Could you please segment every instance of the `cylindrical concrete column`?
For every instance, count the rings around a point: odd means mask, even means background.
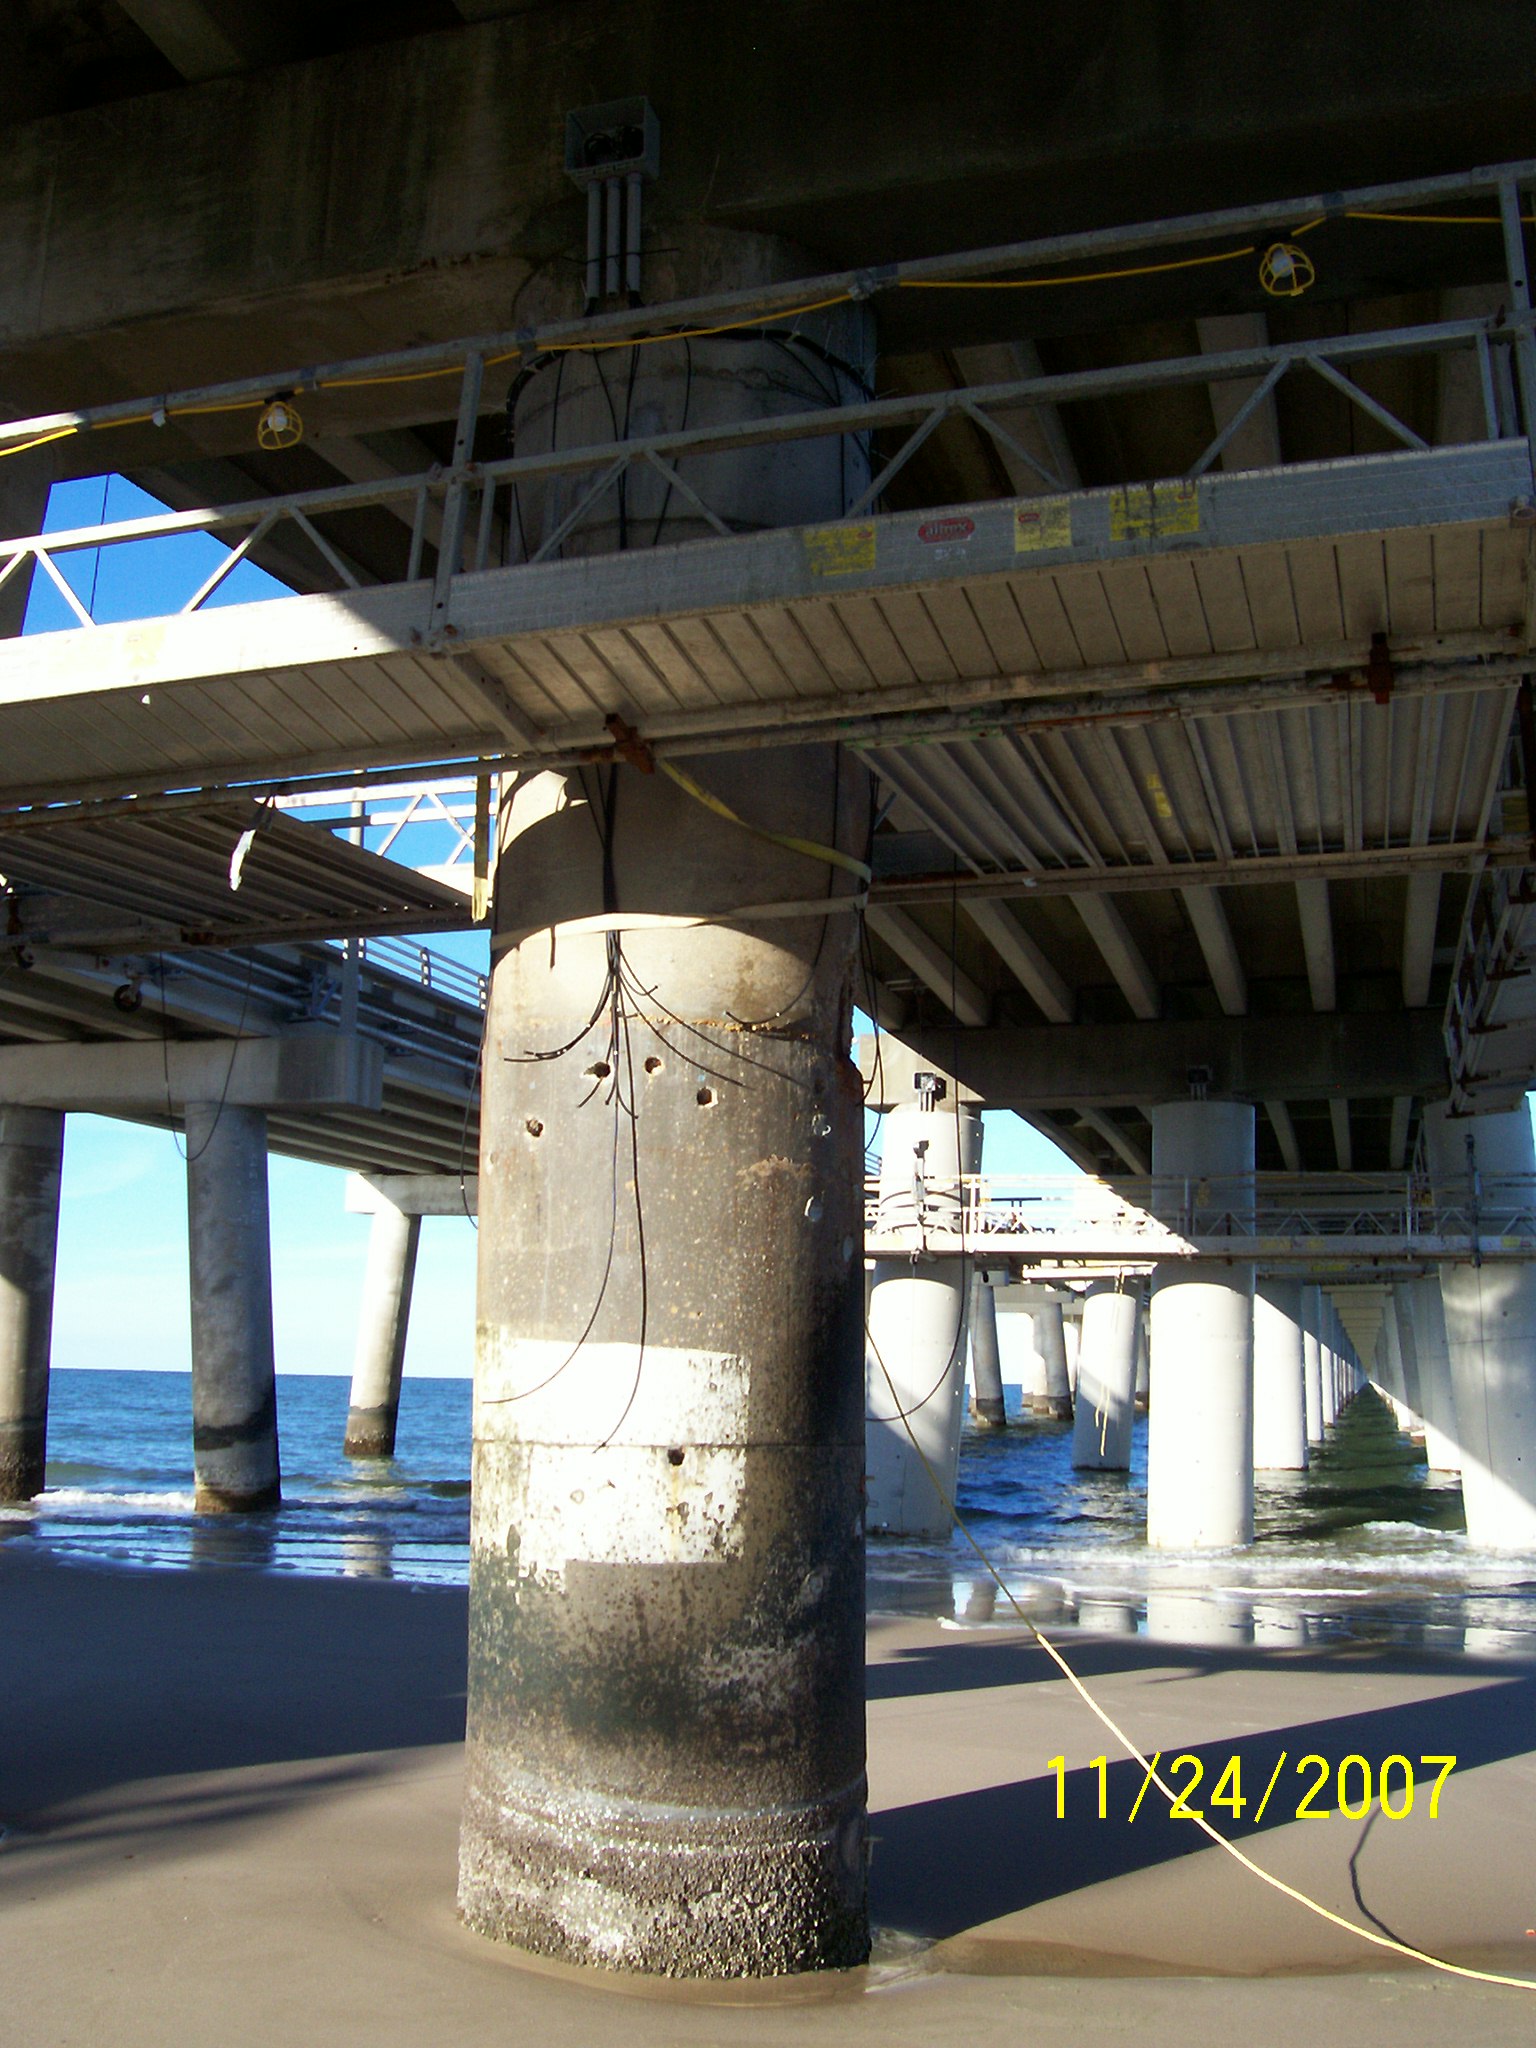
[[[185,1111],[190,1259],[193,1429],[196,1505],[199,1513],[253,1510],[275,1506],[281,1499],[272,1323],[266,1120],[261,1110],[224,1104],[188,1104]]]
[[[1469,1540],[1482,1548],[1536,1550],[1536,1265],[1492,1259],[1480,1265],[1443,1265],[1440,1280],[1461,1463],[1463,1500]],[[1487,1199],[1494,1194],[1488,1183],[1511,1179],[1529,1202],[1536,1162],[1529,1115],[1524,1104],[1509,1113],[1457,1119],[1445,1104],[1427,1108],[1423,1117],[1431,1179],[1439,1199],[1467,1201],[1470,1175],[1475,1173]]]
[[[63,1114],[55,1110],[0,1106],[0,1502],[28,1500],[44,1490],[51,1332],[64,1126]]]
[[[748,909],[847,894],[855,878],[719,819],[668,778],[621,767],[584,777],[531,777],[513,792],[502,820],[482,1120],[466,1805],[461,1840],[460,1903],[471,1927],[554,1959],[674,1976],[752,1976],[855,1964],[867,1954],[863,1681],[862,1103],[848,1050],[857,919],[841,914],[753,918]],[[869,828],[869,777],[857,760],[833,745],[698,761],[690,768],[737,815],[774,832],[862,854]]]
[[[1410,1321],[1416,1355],[1425,1433],[1426,1458],[1431,1469],[1459,1473],[1461,1466],[1445,1319],[1439,1279],[1433,1274],[1401,1283],[1395,1291],[1399,1317]]]
[[[1322,1414],[1322,1379],[1324,1352],[1323,1336],[1327,1307],[1321,1288],[1311,1284],[1304,1286],[1302,1295],[1305,1426],[1308,1446],[1321,1445],[1324,1433]]]
[[[970,1348],[973,1394],[973,1418],[979,1426],[990,1428],[1006,1427],[1006,1415],[994,1288],[979,1270],[974,1276],[970,1333]]]
[[[894,1535],[943,1536],[951,1526],[961,1438],[969,1258],[919,1256],[876,1261],[867,1324],[866,1516],[869,1529]],[[926,1230],[959,1223],[962,1206],[962,1177],[979,1171],[983,1128],[978,1114],[945,1106],[929,1109],[913,1104],[897,1108],[884,1119],[878,1213],[882,1229]]]
[[[1254,1327],[1254,1466],[1259,1471],[1305,1470],[1307,1462],[1304,1308],[1301,1282],[1268,1279],[1256,1287],[1253,1309]]]
[[[345,1455],[356,1457],[390,1457],[394,1454],[402,1371],[408,1332],[410,1302],[422,1219],[382,1202],[372,1217],[344,1446]]]
[[[1041,1357],[1044,1377],[1044,1393],[1035,1404],[1036,1412],[1054,1419],[1069,1419],[1073,1413],[1073,1403],[1062,1304],[1058,1298],[1044,1298],[1035,1310],[1035,1341]]]
[[[1083,1303],[1078,1379],[1074,1411],[1073,1464],[1078,1469],[1128,1470],[1130,1461],[1137,1361],[1140,1349],[1140,1300],[1138,1284],[1105,1280],[1091,1285]]]
[[[1135,1409],[1144,1414],[1148,1411],[1150,1396],[1150,1317],[1144,1312],[1140,1319],[1135,1388]]]
[[[1153,1272],[1148,1469],[1148,1543],[1162,1549],[1206,1548],[1248,1544],[1253,1534],[1252,1312],[1253,1268],[1250,1261],[1166,1261]],[[1159,1212],[1190,1208],[1197,1230],[1230,1221],[1238,1227],[1253,1214],[1254,1110],[1241,1102],[1191,1100],[1159,1106],[1152,1113],[1154,1201]]]

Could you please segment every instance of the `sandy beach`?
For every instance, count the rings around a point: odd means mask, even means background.
[[[1186,2043],[1253,2037],[1364,2045],[1410,2038],[1526,2043],[1536,2016],[1529,1994],[1454,1980],[1365,1947],[1258,1884],[1150,1794],[1131,1823],[1140,1767],[1112,1757],[1101,1777],[1090,1761],[1111,1746],[1081,1702],[1022,1630],[960,1631],[920,1620],[874,1627],[868,1649],[874,1963],[844,1979],[690,1988],[534,1971],[461,1928],[453,1904],[463,1705],[465,1596],[454,1589],[241,1572],[138,1572],[63,1565],[12,1542],[0,1565],[0,2042],[86,2044],[457,2043],[929,2042],[959,2029],[974,2043],[1113,2038]],[[1202,1759],[1207,1801],[1231,1755],[1241,1756],[1249,1815],[1273,1770],[1275,1791],[1258,1831],[1209,1808],[1264,1866],[1341,1913],[1456,1961],[1536,1977],[1536,1664],[1369,1647],[1222,1650],[1077,1636],[1072,1658],[1095,1695],[1145,1748]],[[1391,1754],[1456,1754],[1433,1818],[1423,1769],[1411,1815],[1394,1821],[1339,1812],[1336,1766],[1351,1753],[1378,1767]],[[1328,1819],[1298,1819],[1295,1760],[1311,1752],[1329,1763]]]

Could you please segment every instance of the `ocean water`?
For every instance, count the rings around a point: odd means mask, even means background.
[[[1146,1422],[1139,1418],[1129,1474],[1074,1473],[1070,1426],[1024,1419],[1003,1433],[967,1433],[962,1454],[958,1502],[966,1525],[1014,1599],[1041,1625],[1222,1645],[1360,1640],[1536,1655],[1536,1560],[1481,1554],[1467,1544],[1457,1482],[1428,1470],[1379,1401],[1361,1401],[1306,1474],[1260,1479],[1252,1550],[1184,1557],[1148,1551],[1144,1543]],[[342,1376],[283,1375],[278,1383],[285,1502],[268,1516],[204,1517],[193,1512],[189,1375],[104,1369],[53,1373],[47,1490],[34,1504],[0,1510],[0,1542],[39,1544],[61,1558],[170,1569],[228,1568],[397,1578],[416,1583],[463,1584],[467,1577],[471,1401],[467,1379],[408,1379],[404,1384],[397,1458],[358,1462],[341,1455],[349,1382]],[[1016,1622],[1010,1604],[964,1535],[940,1543],[872,1539],[868,1557],[868,1607],[874,1616],[924,1615],[973,1629]]]

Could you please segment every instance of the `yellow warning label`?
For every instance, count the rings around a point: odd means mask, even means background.
[[[1151,485],[1129,486],[1110,498],[1110,535],[1113,540],[1132,540],[1197,532],[1200,524],[1198,486],[1193,482],[1168,482]]]
[[[1159,773],[1154,769],[1148,773],[1145,779],[1146,788],[1151,799],[1154,811],[1159,820],[1172,821],[1174,814],[1173,809],[1166,792],[1165,786]]]
[[[807,563],[814,576],[841,576],[874,569],[876,565],[876,527],[872,524],[839,524],[805,530],[803,537]]]
[[[1072,545],[1071,502],[1066,496],[1035,500],[1014,509],[1014,542],[1016,553],[1068,548]]]

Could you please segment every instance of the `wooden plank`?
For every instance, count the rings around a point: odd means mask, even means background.
[[[932,628],[940,637],[946,657],[957,675],[968,678],[996,676],[1003,672],[968,600],[964,586],[933,587],[921,593],[920,600]]]
[[[541,727],[561,723],[567,714],[520,656],[530,643],[521,641],[517,654],[504,644],[489,643],[479,650],[481,661],[503,682],[516,705]],[[564,681],[568,691],[573,687],[567,675]]]
[[[793,616],[831,685],[830,693],[867,690],[877,680],[835,608],[827,601],[817,599],[798,604],[792,608]],[[829,694],[824,687],[820,694]]]
[[[632,630],[600,629],[585,636],[595,655],[605,664],[621,686],[631,704],[641,711],[669,711],[677,707],[678,699],[665,677],[658,673]]]
[[[1338,576],[1345,638],[1356,642],[1365,649],[1373,632],[1391,630],[1383,545],[1379,536],[1347,536],[1333,543],[1338,565]]]
[[[1191,566],[1215,652],[1237,652],[1252,649],[1259,643],[1238,556],[1222,553],[1192,557]]]
[[[630,644],[645,660],[659,688],[664,690],[679,704],[690,709],[707,709],[720,701],[709,680],[692,661],[670,630],[671,621],[634,623],[626,629],[626,637]]]
[[[830,695],[839,685],[806,628],[810,607],[793,609],[762,604],[744,615],[746,620],[760,635],[767,651],[784,674],[794,694],[815,697]],[[721,615],[722,629],[728,615]]]
[[[1025,627],[1044,669],[1059,671],[1082,667],[1086,663],[1053,577],[1041,574],[1010,579],[1010,587]]]
[[[878,600],[872,596],[849,594],[832,601],[832,607],[879,687],[901,687],[918,679]]]
[[[712,627],[711,620],[695,616],[683,616],[666,621],[666,628],[682,657],[688,661],[720,703],[756,702],[761,694],[741,669]]]
[[[1437,631],[1476,630],[1481,623],[1481,532],[1473,525],[1460,525],[1435,531],[1431,537],[1432,562],[1434,579],[1434,623]]]
[[[1527,563],[1531,546],[1529,529],[1490,526],[1483,529],[1482,572],[1482,625],[1490,628],[1524,623]]]
[[[1019,610],[1014,591],[1006,581],[988,579],[963,586],[979,628],[984,635],[999,673],[1013,675],[1038,673],[1043,665]]]
[[[1424,530],[1401,529],[1385,535],[1384,546],[1390,637],[1395,642],[1435,631],[1435,582],[1434,555],[1430,535]]]
[[[1106,597],[1102,580],[1096,569],[1057,571],[1053,580],[1085,662],[1094,665],[1125,662],[1127,656]]]
[[[1292,583],[1291,563],[1287,549],[1279,547],[1249,550],[1239,560],[1246,602],[1253,625],[1256,646],[1268,652],[1299,646],[1303,638]]]
[[[546,636],[522,636],[512,645],[516,656],[546,694],[561,718],[581,717],[597,710],[601,715],[618,706],[621,694],[611,674],[580,634],[564,633]]]
[[[724,649],[760,700],[776,702],[791,699],[800,693],[800,688],[791,672],[781,663],[759,627],[756,613],[724,612],[708,622]],[[796,633],[801,665],[808,659],[803,642]]]
[[[1212,650],[1211,636],[1194,571],[1188,559],[1175,556],[1149,557],[1144,569],[1159,616],[1160,627],[1170,654],[1177,658],[1204,655]]]
[[[1153,661],[1167,659],[1170,649],[1144,566],[1140,561],[1105,565],[1101,575],[1101,583],[1118,638],[1132,660]]]
[[[1294,543],[1286,549],[1290,583],[1301,643],[1316,641],[1341,641],[1345,636],[1344,614],[1339,584],[1339,568],[1333,544],[1322,541]]]
[[[961,673],[916,591],[891,591],[871,600],[900,650],[901,654],[920,682],[941,683],[957,680]]]

